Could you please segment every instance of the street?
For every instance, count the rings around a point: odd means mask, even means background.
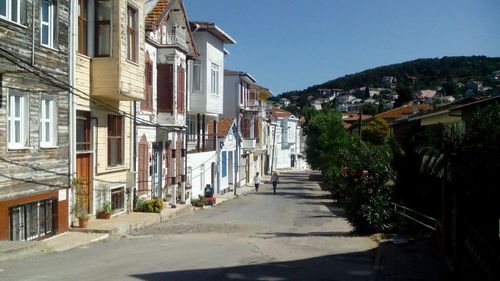
[[[321,191],[317,182],[308,181],[307,172],[282,172],[277,194],[273,194],[271,185],[266,183],[260,190],[213,207],[205,208],[194,213],[173,220],[150,226],[121,237],[114,237],[82,247],[58,253],[52,253],[23,260],[0,263],[0,280],[370,280],[375,273],[373,268],[374,250],[378,244],[369,238],[352,235],[350,225],[341,217],[342,210],[333,206],[327,192]]]

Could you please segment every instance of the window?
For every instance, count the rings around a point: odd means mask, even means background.
[[[127,21],[127,59],[134,62],[137,62],[137,26],[137,21],[136,14],[137,14],[136,10],[129,6],[128,5],[127,14],[128,14]]]
[[[226,156],[227,152],[225,151],[222,152],[221,166],[222,172],[221,171],[222,177],[226,177],[227,175],[227,158]]]
[[[91,150],[90,129],[90,112],[81,111],[77,111],[76,124],[76,150],[79,151],[87,151]]]
[[[78,0],[78,51],[79,53],[84,55],[88,55],[88,8],[88,4],[87,0]]]
[[[10,220],[10,240],[15,241],[25,241],[34,240],[54,233],[56,227],[55,220],[56,210],[55,206],[57,201],[54,199],[50,199],[16,206],[9,208]]]
[[[53,146],[57,146],[57,109],[55,100],[52,98],[42,98],[41,103],[40,134],[40,146],[44,147]]]
[[[40,29],[41,43],[43,46],[54,47],[54,3],[50,0],[44,0],[41,2],[40,13]]]
[[[114,167],[119,165],[123,165],[123,127],[122,116],[114,115],[108,115],[108,167]]]
[[[211,93],[216,95],[219,94],[219,67],[217,64],[213,63],[211,65]]]
[[[111,52],[110,50],[111,48],[111,0],[97,0],[95,10],[96,17],[95,18],[95,42],[96,56],[101,57],[110,56]]]
[[[24,24],[26,16],[26,0],[0,0],[0,18],[1,18],[20,24]]]
[[[24,148],[28,146],[28,129],[29,125],[28,120],[28,96],[21,93],[15,92],[10,94],[9,98],[8,121],[8,148]]]
[[[196,60],[196,61],[193,62],[193,78],[192,83],[193,91],[201,91],[201,61]]]

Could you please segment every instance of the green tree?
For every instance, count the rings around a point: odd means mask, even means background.
[[[408,87],[400,87],[396,89],[396,91],[398,95],[398,99],[395,101],[394,106],[395,108],[403,105],[412,100],[413,100],[412,94],[412,90]]]
[[[380,145],[385,144],[390,134],[390,128],[388,124],[383,118],[377,117],[362,128],[362,139],[369,142],[373,144]]]
[[[378,112],[378,108],[375,104],[371,103],[367,103],[362,106],[363,115],[364,114],[375,116]]]

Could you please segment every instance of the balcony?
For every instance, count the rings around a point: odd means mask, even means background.
[[[255,149],[256,145],[256,139],[242,139],[242,144],[241,142],[242,148],[242,149],[251,150]]]
[[[253,112],[258,112],[260,111],[261,107],[258,102],[259,101],[253,100],[247,100],[241,107],[242,110]]]
[[[186,34],[183,30],[178,28],[173,27],[167,31],[167,35],[166,42],[167,45],[175,46],[187,51],[189,50],[186,39]]]

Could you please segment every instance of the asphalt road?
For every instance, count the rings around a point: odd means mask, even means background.
[[[189,215],[148,227],[122,237],[115,237],[83,247],[57,253],[52,253],[23,260],[0,264],[0,280],[218,280],[371,280],[374,274],[373,262],[376,243],[369,238],[351,235],[351,228],[342,216],[342,210],[334,207],[326,192],[321,191],[317,183],[309,181],[305,172],[285,172],[280,175],[281,182],[278,186],[278,194],[272,194],[272,187],[266,183],[260,190],[210,208],[206,208]]]

